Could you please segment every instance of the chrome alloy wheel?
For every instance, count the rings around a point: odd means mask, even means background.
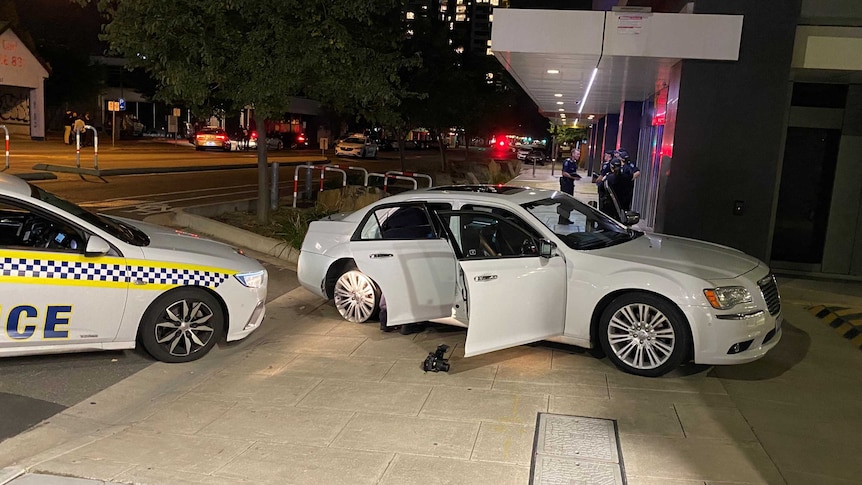
[[[155,342],[172,356],[181,357],[188,356],[207,346],[214,334],[214,329],[209,323],[213,316],[213,310],[203,301],[191,300],[191,306],[188,300],[182,299],[167,306],[163,314],[163,320],[155,324]]]
[[[677,336],[669,319],[658,309],[648,304],[642,303],[632,303],[621,307],[612,315],[607,327],[607,338],[611,349],[618,359],[627,365],[635,369],[654,369],[666,363],[671,357],[677,344]]]
[[[378,303],[376,289],[371,279],[361,272],[356,270],[346,272],[339,277],[335,284],[334,293],[334,299],[335,305],[342,317],[351,322],[362,323],[368,320],[375,312]]]

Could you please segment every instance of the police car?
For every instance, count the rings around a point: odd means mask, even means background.
[[[264,317],[268,275],[260,263],[229,246],[180,231],[129,220],[90,213],[12,175],[0,174],[0,324],[0,356],[129,349],[140,343],[156,359],[167,362],[188,362],[204,356],[220,339],[231,341],[242,339],[258,328]]]

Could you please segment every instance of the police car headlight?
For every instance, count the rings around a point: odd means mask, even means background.
[[[260,270],[260,271],[249,273],[243,273],[235,275],[236,279],[243,285],[250,288],[259,288],[265,285],[267,277],[267,273],[266,270]]]
[[[711,289],[705,289],[704,293],[711,306],[717,309],[724,310],[729,309],[739,304],[751,302],[752,298],[750,293],[745,287],[732,286],[734,287],[722,287]]]

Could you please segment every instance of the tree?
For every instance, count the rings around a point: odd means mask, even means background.
[[[556,138],[556,141],[561,144],[573,144],[576,142],[582,141],[587,139],[588,132],[586,127],[578,127],[559,125],[551,122],[548,131],[549,134]]]
[[[398,0],[328,0],[324,1],[290,0],[74,0],[80,3],[97,2],[106,20],[103,30],[112,52],[126,58],[130,68],[140,67],[149,72],[160,86],[155,98],[167,102],[182,101],[199,110],[216,107],[230,110],[252,105],[257,126],[263,126],[263,119],[289,111],[290,96],[308,96],[334,108],[363,110],[368,106],[398,106],[398,74],[402,61],[394,29],[380,27],[380,20],[390,19],[401,8]],[[262,223],[268,221],[266,130],[259,130],[258,157],[258,218]]]

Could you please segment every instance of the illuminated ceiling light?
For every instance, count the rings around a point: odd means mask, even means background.
[[[559,74],[560,71],[556,69],[550,69],[546,71],[548,75],[549,74]]]
[[[594,119],[595,117],[595,115],[592,115],[592,114],[588,116],[587,119],[590,120]]]
[[[564,95],[560,93],[557,93],[553,95],[556,97],[561,97]]]
[[[566,110],[563,108],[558,109],[559,112],[563,112]]]
[[[561,112],[560,117],[564,119],[566,118],[566,114],[564,113],[562,113]]]
[[[563,101],[559,101],[555,103],[558,105],[563,105],[564,103]]]
[[[581,113],[585,105],[586,101],[598,72],[598,67],[594,68],[592,73],[583,98],[580,103],[580,107],[578,111],[579,115]]]

